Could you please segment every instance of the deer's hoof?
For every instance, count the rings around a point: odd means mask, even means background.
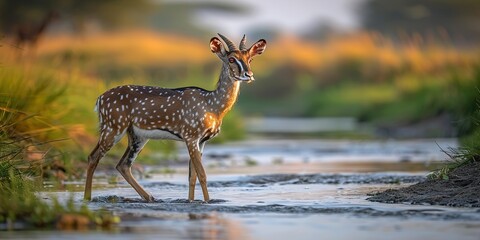
[[[155,201],[154,197],[150,195],[146,198],[145,197],[146,202],[147,202],[151,203]]]

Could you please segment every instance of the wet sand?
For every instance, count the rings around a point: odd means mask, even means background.
[[[480,162],[476,162],[468,165],[462,166],[456,169],[448,174],[448,179],[427,179],[411,186],[398,189],[389,189],[385,191],[373,194],[368,200],[372,201],[388,203],[400,203],[423,204],[439,205],[459,207],[467,207],[480,208]]]

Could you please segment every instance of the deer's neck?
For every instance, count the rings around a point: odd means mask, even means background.
[[[217,84],[217,88],[212,92],[209,102],[212,107],[212,111],[216,113],[221,119],[228,113],[235,103],[237,99],[240,87],[240,82],[235,80],[232,74],[228,65],[224,63],[223,64],[219,80]]]

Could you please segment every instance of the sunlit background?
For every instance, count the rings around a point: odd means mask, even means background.
[[[449,172],[479,159],[480,139],[480,0],[244,0],[240,1],[166,0],[0,0],[0,238],[52,238],[71,237],[97,239],[101,237],[191,239],[317,239],[321,236],[327,239],[382,239],[387,235],[392,239],[479,239],[479,208],[454,208],[450,206],[478,206],[478,190],[466,189],[457,194],[448,186],[448,193],[464,205],[447,202],[448,207],[410,205],[377,203],[365,200],[369,194],[422,181],[432,169],[431,179],[449,179]],[[98,139],[98,120],[94,108],[97,97],[109,88],[126,84],[149,85],[171,88],[193,86],[214,90],[222,62],[210,51],[209,42],[218,32],[238,43],[245,33],[249,45],[262,38],[268,42],[265,52],[252,61],[255,82],[242,85],[237,103],[224,119],[221,133],[205,147],[202,158],[207,174],[213,204],[190,203],[187,199],[189,155],[183,142],[150,141],[133,166],[134,175],[158,201],[146,204],[114,168],[128,145],[125,138],[100,162],[94,181],[93,201],[82,204],[87,158]],[[455,172],[454,184],[478,187],[478,179],[469,181],[473,171]],[[435,204],[448,201],[431,191]],[[88,232],[57,231],[50,229],[92,229]],[[195,199],[202,199],[201,189],[197,186]],[[408,202],[425,204],[430,203],[408,198]],[[28,231],[35,226],[43,231]]]
[[[270,1],[153,1],[114,0],[108,1],[4,1],[0,2],[0,29],[3,34],[0,42],[1,104],[32,117],[15,128],[20,133],[34,132],[36,137],[48,140],[67,139],[55,143],[64,151],[83,160],[95,143],[98,123],[93,108],[97,96],[108,88],[123,84],[140,84],[167,87],[197,86],[211,90],[215,87],[221,64],[215,55],[210,52],[208,41],[219,32],[238,42],[245,33],[250,44],[262,37],[268,41],[267,51],[251,64],[257,81],[243,85],[238,102],[226,119],[217,143],[253,137],[381,139],[396,138],[444,138],[459,137],[466,142],[475,131],[476,124],[470,117],[477,110],[478,84],[480,80],[479,49],[480,27],[479,29],[480,4],[474,0],[451,1],[443,0],[403,1],[357,0],[326,1],[322,0]],[[172,143],[149,143],[144,159],[160,149],[168,155],[175,153]]]

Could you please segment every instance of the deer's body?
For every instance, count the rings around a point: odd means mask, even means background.
[[[197,176],[201,185],[205,201],[210,201],[206,184],[206,174],[201,162],[201,155],[205,142],[214,137],[219,133],[223,117],[233,106],[237,98],[241,81],[253,81],[253,74],[249,67],[251,58],[255,55],[262,53],[266,45],[265,40],[260,40],[249,49],[245,49],[245,38],[243,39],[239,50],[227,39],[220,35],[229,46],[230,52],[226,52],[221,42],[216,38],[212,38],[210,45],[212,52],[216,53],[223,62],[221,74],[215,90],[209,91],[195,87],[191,87],[172,89],[148,86],[127,85],[114,88],[107,91],[97,99],[96,107],[100,121],[100,135],[98,144],[89,156],[89,164],[85,192],[85,199],[91,199],[91,189],[93,173],[100,159],[126,134],[129,140],[129,145],[125,153],[119,162],[117,168],[131,186],[147,201],[152,201],[153,197],[142,188],[132,176],[130,168],[138,154],[149,139],[164,139],[184,141],[189,151],[190,158],[189,171],[189,200],[194,200],[194,189]]]

